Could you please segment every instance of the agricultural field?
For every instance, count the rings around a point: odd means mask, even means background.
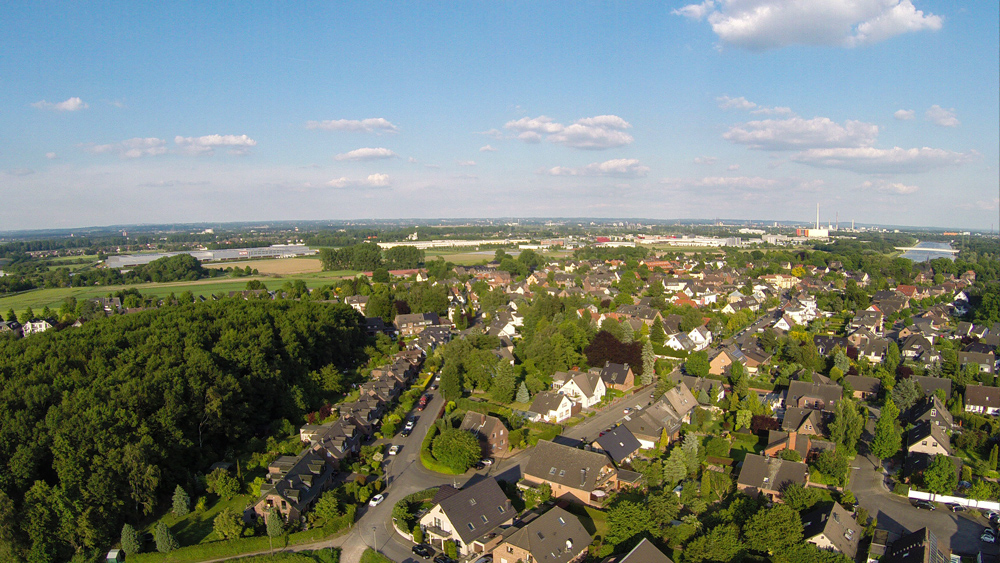
[[[318,273],[323,269],[319,257],[297,257],[291,258],[232,262],[225,262],[203,263],[204,268],[221,269],[232,267],[241,268],[249,267],[257,270],[262,274],[291,275],[297,274]]]

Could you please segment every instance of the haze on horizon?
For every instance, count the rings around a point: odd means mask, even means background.
[[[940,0],[713,0],[587,4],[523,2],[490,3],[160,4],[7,3],[0,10],[0,68],[0,231],[118,224],[424,217],[631,217],[657,219],[710,218],[811,221],[820,202],[826,221],[987,229],[1000,222],[1000,5],[996,2],[953,3]]]

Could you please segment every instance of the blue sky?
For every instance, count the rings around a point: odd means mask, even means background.
[[[0,230],[134,223],[310,219],[542,216],[812,220],[818,202],[827,220],[986,229],[1000,221],[1000,81],[998,3],[913,0],[718,0],[706,2],[567,3],[563,2],[163,3],[5,3],[0,14]]]

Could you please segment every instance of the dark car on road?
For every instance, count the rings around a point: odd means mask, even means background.
[[[936,507],[933,503],[926,500],[917,500],[914,502],[914,506],[919,509],[930,510],[935,510]]]
[[[434,563],[456,563],[455,559],[452,559],[442,552],[441,554],[439,554],[433,559]]]
[[[414,554],[424,558],[431,558],[434,554],[434,550],[429,546],[425,544],[417,544],[412,547],[411,550]]]

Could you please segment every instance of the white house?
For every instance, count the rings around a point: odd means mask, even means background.
[[[559,393],[543,392],[537,394],[528,409],[529,419],[534,422],[540,421],[558,423],[569,419],[572,415],[573,401],[567,396]]]
[[[712,341],[712,333],[706,327],[696,327],[688,333],[688,336],[695,345],[695,351],[699,351],[708,347]]]
[[[589,408],[598,403],[602,400],[606,392],[606,387],[604,382],[599,373],[583,372],[568,380],[560,389],[559,392],[571,398],[574,402],[579,404],[585,408]]]

